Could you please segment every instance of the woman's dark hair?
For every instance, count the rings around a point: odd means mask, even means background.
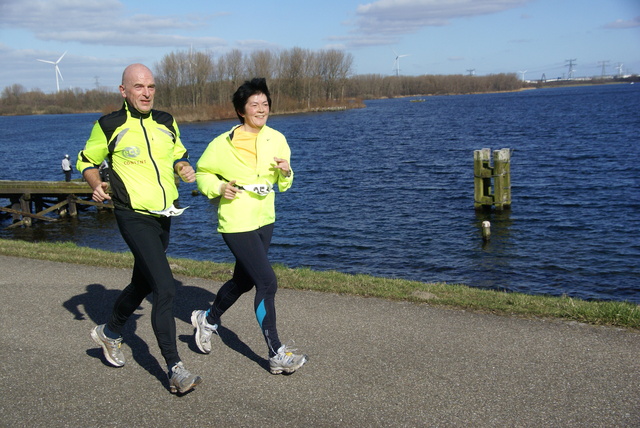
[[[240,122],[244,124],[244,118],[240,115],[245,113],[245,106],[249,98],[254,95],[262,93],[267,97],[269,108],[270,110],[272,104],[269,90],[265,78],[254,78],[250,81],[246,81],[237,89],[232,98],[233,105]]]

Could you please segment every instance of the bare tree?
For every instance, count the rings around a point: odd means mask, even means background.
[[[173,52],[164,56],[162,60],[155,65],[155,80],[157,85],[163,89],[158,92],[157,98],[160,104],[173,105],[177,105],[179,101],[178,98],[178,89],[181,85],[180,70],[180,62],[179,53]]]
[[[302,103],[305,97],[304,82],[304,74],[306,58],[310,56],[310,51],[297,47],[295,47],[289,50],[281,52],[279,58],[278,76],[283,94],[286,94],[286,97],[298,103]]]
[[[343,89],[347,78],[351,71],[353,62],[353,58],[351,54],[346,54],[342,51],[334,49],[324,50],[319,52],[319,59],[321,70],[321,75],[324,87],[325,96],[327,100],[332,100],[338,97],[343,98]]]
[[[186,82],[190,89],[191,100],[190,104],[194,107],[198,107],[204,104],[206,99],[206,94],[207,84],[213,69],[213,64],[210,56],[199,52],[190,52],[187,59],[188,65]]]
[[[246,77],[244,62],[244,58],[242,53],[239,49],[234,49],[226,54],[224,57],[226,64],[226,80],[228,80],[234,88],[241,84]]]
[[[276,60],[273,54],[270,50],[258,50],[251,53],[247,59],[246,66],[247,73],[249,77],[265,77],[269,82],[275,74]]]

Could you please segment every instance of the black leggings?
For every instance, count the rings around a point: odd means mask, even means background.
[[[209,315],[211,321],[219,324],[221,315],[234,304],[241,295],[249,291],[255,286],[256,290],[254,302],[255,313],[269,350],[269,356],[273,356],[281,345],[277,332],[276,324],[275,296],[277,289],[277,279],[267,255],[273,233],[274,225],[273,223],[253,231],[237,233],[223,233],[222,237],[236,259],[233,277],[220,288],[211,307]]]
[[[131,282],[120,294],[116,301],[107,328],[113,332],[120,334],[125,323],[142,302],[148,294],[153,293],[151,319],[152,327],[162,354],[169,368],[180,361],[176,344],[176,325],[173,313],[173,308],[176,285],[166,255],[166,251],[169,241],[171,217],[156,217],[122,209],[116,209],[115,214],[120,231],[125,241],[133,254],[135,260]]]

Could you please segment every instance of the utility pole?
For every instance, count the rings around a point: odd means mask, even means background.
[[[601,77],[604,78],[606,74],[605,68],[606,66],[610,61],[608,60],[606,61],[599,61],[598,64],[600,64],[602,67]]]
[[[576,59],[570,59],[565,61],[569,63],[568,64],[569,69],[568,78],[569,80],[573,79],[574,67],[574,61],[576,61]]]

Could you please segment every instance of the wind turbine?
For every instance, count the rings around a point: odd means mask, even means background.
[[[518,72],[522,74],[522,80],[524,83],[525,79],[525,73],[529,70],[523,70],[525,71],[520,71]]]
[[[394,68],[396,72],[396,76],[399,76],[400,72],[399,60],[400,58],[408,56],[408,54],[406,54],[398,55],[394,50],[393,52],[395,56],[394,67]]]
[[[54,71],[56,79],[57,92],[59,92],[59,82],[58,77],[59,75],[60,79],[64,80],[60,71],[58,64],[60,62],[67,52],[66,50],[55,62],[46,60],[39,59],[37,60],[46,63],[53,64],[54,66]]]

